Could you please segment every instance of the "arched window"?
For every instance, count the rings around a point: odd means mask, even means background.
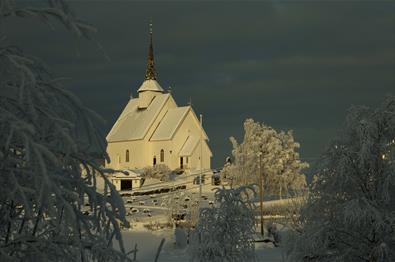
[[[129,162],[129,150],[126,150],[125,162]]]
[[[156,164],[156,156],[154,156],[153,159],[153,166],[157,165]]]
[[[163,162],[164,162],[164,152],[163,148],[160,152],[160,161]]]

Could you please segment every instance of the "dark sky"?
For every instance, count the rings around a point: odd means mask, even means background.
[[[151,17],[154,25],[154,48],[159,82],[163,88],[172,87],[174,97],[179,105],[186,105],[191,97],[195,113],[204,115],[204,126],[210,138],[210,145],[214,154],[213,167],[220,167],[231,150],[230,135],[240,139],[243,133],[242,122],[249,117],[282,130],[294,129],[294,136],[301,145],[301,157],[309,161],[317,158],[342,124],[350,105],[377,106],[389,94],[395,94],[395,1],[292,1],[230,2],[194,2],[76,1],[71,2],[74,12],[85,21],[97,27],[96,39],[100,43],[109,59],[104,56],[94,43],[74,37],[57,25],[52,29],[35,19],[11,19],[1,25],[1,31],[7,35],[9,43],[20,45],[26,52],[42,58],[56,75],[71,78],[65,82],[65,87],[73,91],[87,105],[103,116],[107,123],[104,133],[108,131],[127,102],[131,93],[136,97],[136,91],[144,79],[148,41],[148,24]]]

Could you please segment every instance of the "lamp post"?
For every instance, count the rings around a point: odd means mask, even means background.
[[[202,114],[200,114],[200,168],[199,185],[199,203],[200,203],[202,195],[202,183],[203,165],[202,155],[203,153],[203,133]]]
[[[259,158],[259,184],[260,202],[260,226],[262,238],[264,236],[263,221],[263,178],[261,164],[262,153],[261,151],[257,153],[257,155]]]

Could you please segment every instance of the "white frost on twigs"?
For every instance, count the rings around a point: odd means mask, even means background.
[[[96,162],[96,158],[105,157],[104,146],[105,141],[96,128],[97,115],[87,108],[73,95],[60,87],[59,83],[54,80],[39,60],[26,55],[19,49],[13,46],[6,46],[3,40],[0,44],[0,204],[0,261],[121,261],[128,260],[125,254],[119,224],[127,225],[123,202],[113,185],[105,178],[104,171]],[[47,20],[59,20],[70,30],[77,35],[86,37],[93,29],[77,20],[63,1],[49,1],[50,7],[17,8],[14,1],[2,0],[0,6],[0,19],[6,19],[10,16],[32,16]],[[97,192],[96,183],[97,176],[105,179],[105,195]],[[114,249],[112,245],[113,239],[119,242],[120,250]]]

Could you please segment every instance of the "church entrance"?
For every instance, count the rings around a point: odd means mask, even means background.
[[[132,181],[131,179],[123,180],[125,179],[121,180],[121,191],[124,190],[132,190]]]
[[[183,169],[183,157],[180,157],[180,168]]]

